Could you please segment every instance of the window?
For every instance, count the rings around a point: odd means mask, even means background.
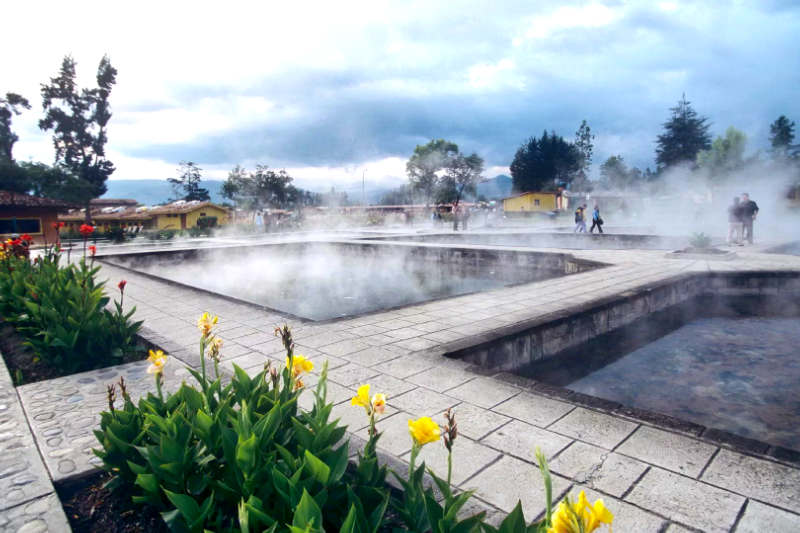
[[[22,234],[26,233],[33,234],[41,234],[41,220],[37,218],[11,218],[9,219],[0,219],[0,234],[8,234],[17,233]]]
[[[536,206],[540,206],[540,200],[538,199],[534,199],[534,205]]]

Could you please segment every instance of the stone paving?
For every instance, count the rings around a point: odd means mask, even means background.
[[[543,511],[544,498],[533,452],[538,445],[550,460],[556,499],[585,488],[591,497],[602,497],[616,514],[615,532],[744,531],[780,531],[800,528],[800,467],[770,458],[743,454],[676,431],[667,431],[634,419],[558,399],[444,356],[447,342],[493,330],[690,272],[773,270],[800,271],[800,257],[761,254],[749,248],[732,261],[666,260],[663,252],[627,251],[567,251],[579,257],[611,264],[607,268],[525,285],[468,295],[327,323],[302,322],[185,287],[169,284],[105,264],[102,271],[115,286],[118,279],[127,279],[126,307],[136,305],[138,318],[146,320],[147,338],[187,365],[198,366],[196,318],[206,310],[220,316],[219,335],[225,340],[224,365],[258,371],[267,359],[282,361],[285,354],[272,329],[286,321],[293,329],[298,352],[317,362],[329,361],[329,400],[353,436],[366,437],[367,419],[348,403],[359,385],[366,382],[388,395],[388,409],[377,425],[383,433],[382,451],[403,462],[411,449],[406,420],[426,414],[441,422],[441,412],[454,406],[461,435],[455,446],[454,482],[462,489],[475,489],[478,500],[496,511],[510,511],[518,499],[530,519]],[[104,384],[120,373],[146,389],[140,362],[126,368],[84,374],[19,388],[19,395],[45,461],[38,465],[57,481],[90,468],[91,431],[104,404]],[[421,455],[437,473],[444,473],[446,462],[443,446],[426,446]],[[25,504],[32,507],[51,487],[43,494],[32,482]],[[167,380],[177,383],[185,369],[176,364]]]

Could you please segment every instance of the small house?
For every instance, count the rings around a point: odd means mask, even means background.
[[[58,213],[74,206],[60,200],[41,198],[21,193],[0,190],[0,239],[5,240],[14,234],[21,235],[28,233],[37,244],[52,243],[57,240],[58,232],[52,225],[58,221]]]
[[[506,213],[515,213],[520,214],[541,212],[542,213],[568,209],[568,200],[565,194],[561,190],[553,192],[538,192],[532,191],[519,194],[503,199],[503,208]]]

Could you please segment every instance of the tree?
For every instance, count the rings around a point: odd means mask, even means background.
[[[318,201],[314,196],[306,193],[291,185],[293,178],[283,170],[276,172],[270,169],[265,165],[257,165],[255,172],[249,172],[238,164],[229,174],[228,178],[222,187],[222,195],[238,205],[247,209],[286,208]]]
[[[794,131],[795,125],[795,121],[790,121],[786,116],[782,115],[770,125],[770,137],[771,151],[775,159],[785,159],[789,157],[797,157],[800,152],[800,147],[793,145],[795,135]]]
[[[11,124],[13,115],[20,115],[22,112],[20,108],[27,109],[31,108],[28,100],[18,94],[9,92],[4,98],[0,98],[0,163],[7,162],[13,162],[12,152],[14,143],[20,138],[11,131]]]
[[[518,149],[510,166],[514,190],[521,192],[530,191],[543,191],[552,190],[559,186],[567,186],[575,177],[581,167],[582,155],[576,147],[553,132],[549,134],[545,131],[541,138],[532,137]]]
[[[177,178],[167,178],[173,188],[175,195],[175,199],[181,199],[187,201],[210,201],[210,196],[208,190],[199,186],[202,179],[201,174],[202,169],[195,163],[190,161],[181,161],[179,169],[180,176]]]
[[[715,180],[718,180],[725,177],[731,172],[744,167],[744,156],[747,140],[746,135],[742,132],[731,126],[726,131],[725,137],[717,137],[713,142],[710,149],[698,152],[697,157],[697,165],[708,172],[710,177]]]
[[[437,191],[437,202],[442,203],[452,203],[454,213],[465,194],[473,195],[476,193],[476,186],[484,169],[484,160],[475,153],[465,156],[459,153],[450,159]],[[458,219],[454,216],[454,230],[458,230]]]
[[[100,196],[107,191],[105,182],[115,169],[113,163],[106,158],[105,145],[107,141],[107,126],[110,119],[109,97],[116,80],[117,70],[112,66],[108,57],[104,56],[100,62],[96,76],[97,88],[78,90],[76,83],[75,61],[68,55],[63,59],[59,76],[50,79],[50,84],[42,84],[41,91],[45,117],[39,121],[39,127],[44,131],[53,130],[53,142],[56,153],[55,164],[82,181],[80,188],[82,195],[81,201],[86,207],[86,218],[90,219],[89,201]]]
[[[423,196],[427,207],[433,198],[439,184],[441,171],[448,166],[449,160],[458,153],[458,146],[454,143],[442,139],[432,140],[425,145],[417,145],[412,155],[406,164],[406,168],[410,183],[415,191],[420,192]]]
[[[588,177],[592,161],[593,147],[593,141],[595,137],[591,132],[586,120],[583,120],[579,128],[576,133],[574,145],[580,154],[581,156],[579,173],[583,173],[584,178]]]
[[[656,160],[659,171],[678,164],[688,162],[694,163],[699,151],[710,149],[711,139],[708,132],[709,126],[706,117],[699,117],[683,95],[677,106],[670,110],[672,114],[671,118],[663,125],[665,132],[657,137]]]

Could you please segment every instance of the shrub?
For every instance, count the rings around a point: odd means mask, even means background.
[[[370,397],[368,384],[360,387],[351,404],[364,408],[369,420],[369,439],[354,468],[348,469],[348,442],[342,442],[346,429],[330,419],[332,405],[326,401],[327,364],[323,368],[314,393],[314,403],[310,413],[297,408],[298,397],[304,391],[303,376],[314,367],[311,362],[295,352],[289,327],[276,329],[287,351],[286,364],[280,371],[269,363],[254,378],[234,364],[232,380],[224,385],[219,373],[221,340],[215,334],[217,319],[206,313],[199,319],[201,370],[189,369],[197,385],[182,384],[174,394],[163,395],[163,369],[167,356],[151,350],[149,372],[155,374],[156,391],[134,404],[120,380],[122,408],[116,408],[116,386],[108,387],[109,410],[101,414],[101,427],[95,434],[102,447],[94,451],[112,477],[108,486],[129,492],[135,502],[156,506],[172,531],[203,532],[265,531],[374,533],[380,530],[399,529],[445,533],[542,533],[554,524],[562,524],[560,531],[592,531],[601,523],[610,523],[612,517],[599,501],[590,507],[582,493],[577,502],[561,503],[556,513],[551,513],[551,482],[543,455],[537,454],[546,486],[547,514],[541,522],[527,526],[519,503],[497,529],[484,522],[484,513],[463,517],[461,512],[472,492],[454,493],[450,485],[450,467],[446,481],[429,472],[444,498],[439,502],[431,489],[423,486],[425,464],[415,465],[421,446],[440,440],[439,426],[427,417],[408,423],[413,443],[408,477],[394,473],[404,488],[402,497],[393,497],[386,483],[386,467],[379,465],[375,448],[380,437],[374,421],[382,414],[387,399],[381,393]],[[443,440],[448,451],[448,464],[452,466],[452,444],[457,435],[454,415],[448,411]],[[388,519],[386,511],[390,503],[398,518]],[[213,362],[214,378],[208,374],[206,358]]]
[[[136,335],[142,323],[131,320],[136,308],[124,314],[120,301],[113,312],[106,308],[110,300],[104,293],[104,282],[98,283],[96,277],[99,267],[93,267],[93,258],[89,265],[84,257],[78,264],[60,265],[60,254],[52,249],[32,262],[26,258],[6,255],[0,263],[0,313],[5,321],[13,325],[26,344],[32,348],[37,359],[48,365],[69,373],[100,367],[116,362],[136,349]]]

